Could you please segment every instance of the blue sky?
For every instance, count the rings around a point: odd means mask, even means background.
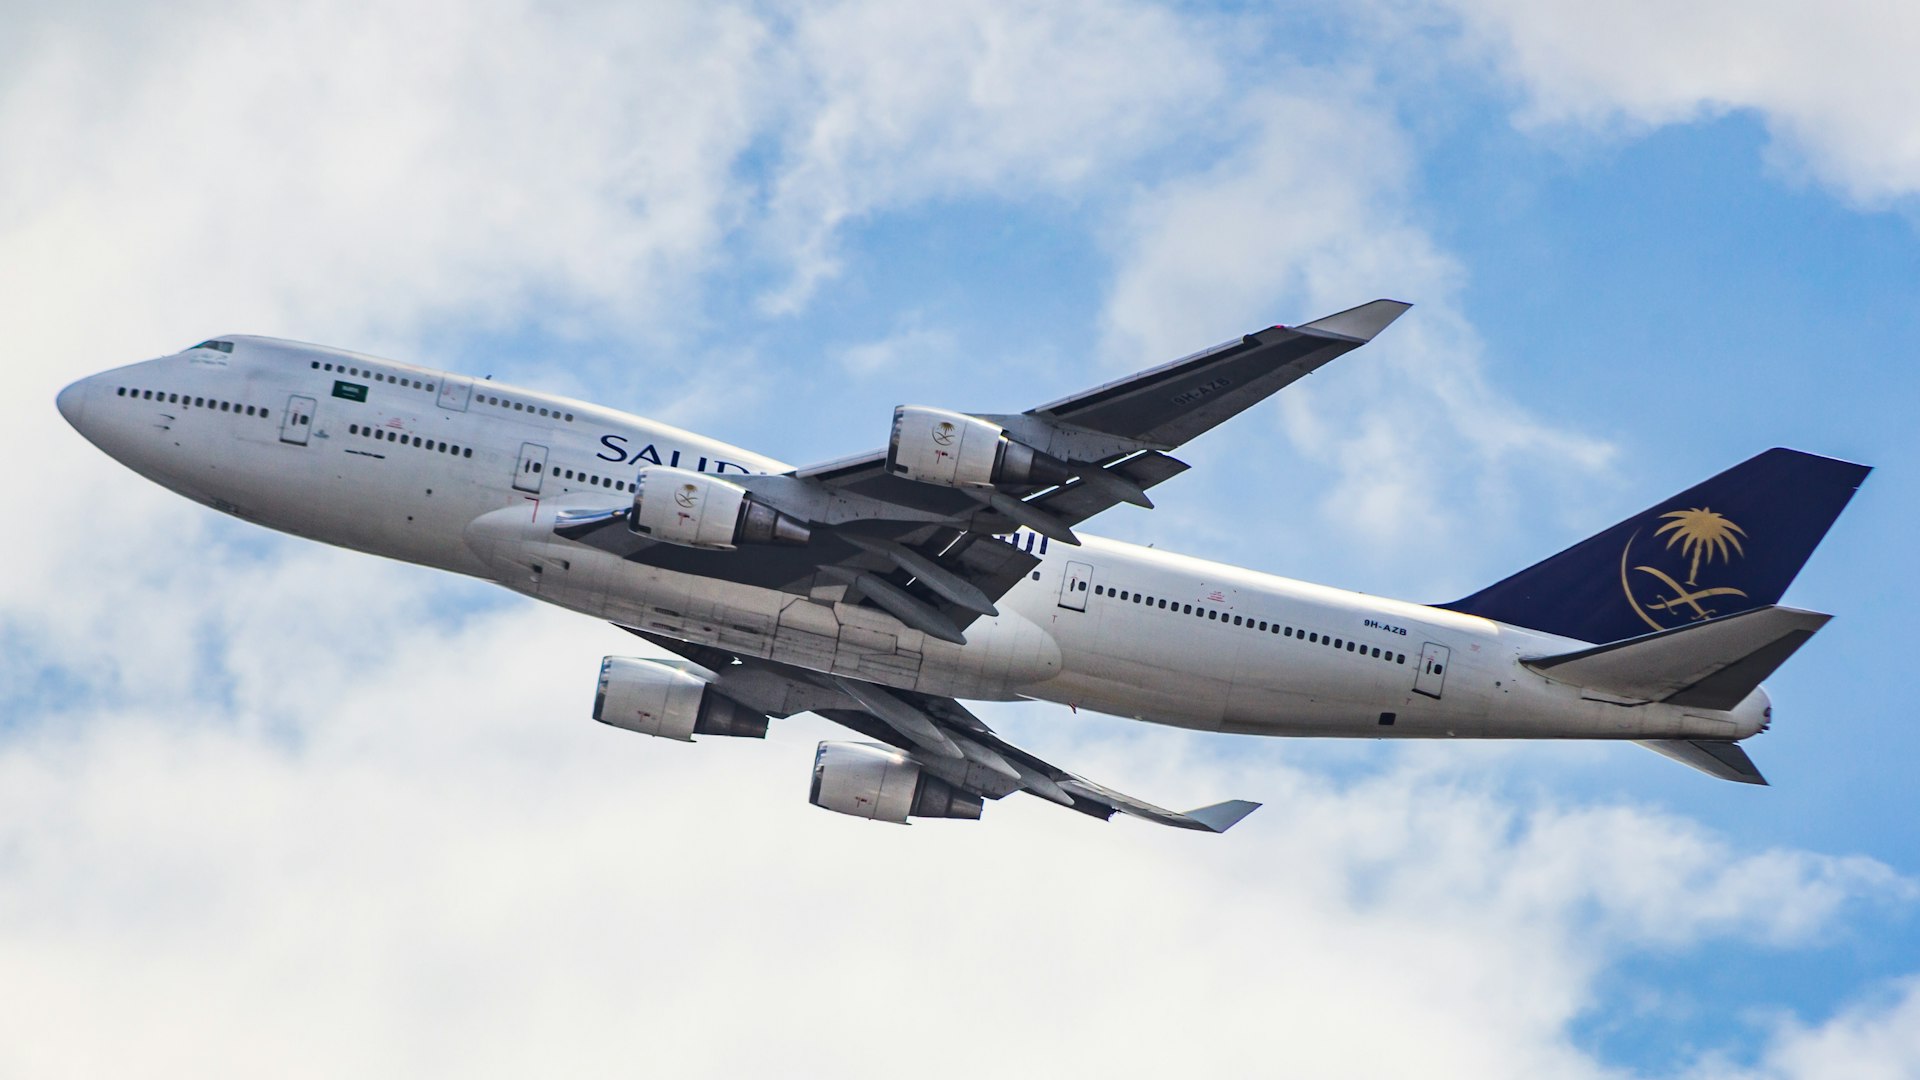
[[[969,1029],[1005,1059],[1129,1075],[1184,1065],[1218,1073],[1807,1077],[1920,1072],[1920,866],[1905,669],[1915,505],[1920,153],[1903,112],[1920,22],[1903,11],[1642,3],[1586,7],[1461,0],[1261,8],[1139,4],[544,7],[505,1],[445,8],[132,7],[109,17],[18,11],[1,84],[0,236],[1,324],[19,356],[3,439],[32,482],[0,608],[0,1006],[50,1036],[0,1050],[0,1072],[252,1073],[369,1071],[480,1074],[654,1065],[663,1072],[882,1072],[909,1054],[934,1074],[975,1070],[927,1049]],[[1182,452],[1194,470],[1092,530],[1330,584],[1437,602],[1469,591],[1774,444],[1877,466],[1787,599],[1839,616],[1770,683],[1779,720],[1749,747],[1774,787],[1722,785],[1632,747],[1281,742],[1158,731],[1040,706],[983,709],[1012,738],[1104,782],[1174,805],[1242,795],[1269,805],[1221,842],[1001,803],[976,827],[865,828],[805,806],[801,777],[824,722],[790,720],[764,745],[656,746],[586,720],[593,664],[623,636],[484,587],[257,532],[120,471],[58,422],[51,395],[77,376],[232,330],[311,339],[586,396],[804,463],[876,446],[896,403],[1016,410],[1273,322],[1299,322],[1379,295],[1418,305],[1379,341]]]

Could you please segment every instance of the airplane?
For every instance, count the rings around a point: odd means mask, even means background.
[[[1796,450],[1773,448],[1472,595],[1434,606],[1382,598],[1080,533],[1081,523],[1122,502],[1152,508],[1148,492],[1188,468],[1170,452],[1376,337],[1411,306],[1383,298],[1294,327],[1278,325],[1019,413],[968,413],[917,404],[894,408],[886,447],[803,468],[613,408],[352,352],[260,336],[229,336],[79,380],[58,393],[57,409],[83,437],[138,474],[225,514],[313,540],[479,578],[624,628],[669,657],[604,657],[591,715],[609,726],[683,742],[700,735],[765,738],[771,720],[815,712],[861,737],[818,744],[809,801],[866,820],[979,819],[984,805],[1020,791],[1105,820],[1120,813],[1173,827],[1223,833],[1259,805],[1236,799],[1182,812],[1163,809],[1056,767],[999,736],[961,702],[1035,700],[1197,730],[1275,736],[1630,740],[1720,779],[1766,783],[1740,743],[1770,726],[1773,707],[1761,683],[1830,618],[1778,602],[1870,469]]]

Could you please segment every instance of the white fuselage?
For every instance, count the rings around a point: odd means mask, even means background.
[[[1745,738],[1761,728],[1768,704],[1759,690],[1731,712],[1603,701],[1523,667],[1520,658],[1576,650],[1582,643],[1417,604],[1394,601],[1095,537],[1074,548],[1021,530],[1009,539],[1041,557],[1038,568],[998,601],[1000,615],[971,623],[963,646],[934,639],[871,607],[843,603],[838,586],[803,595],[648,567],[554,535],[557,512],[627,504],[635,472],[648,463],[721,473],[779,473],[790,468],[776,460],[613,409],[341,351],[260,338],[231,337],[232,352],[204,348],[107,372],[70,386],[59,405],[73,425],[110,455],[153,481],[228,514],[327,543],[483,578],[552,603],[656,634],[902,688],[970,699],[1041,699],[1167,725],[1253,734],[1334,736],[1691,739]]]

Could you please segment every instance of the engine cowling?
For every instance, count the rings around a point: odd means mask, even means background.
[[[917,482],[963,488],[991,488],[999,484],[1053,484],[1065,481],[1070,474],[1058,460],[1008,437],[1002,426],[965,414],[923,406],[899,406],[895,411],[887,461],[889,472]]]
[[[811,536],[806,525],[760,502],[743,487],[708,474],[666,466],[647,466],[639,471],[635,484],[635,496],[628,522],[630,530],[662,542],[709,550],[731,550],[741,544],[805,545]]]
[[[769,717],[753,711],[713,691],[708,681],[694,672],[667,662],[638,658],[608,656],[603,659],[592,717],[608,725],[654,736],[690,741],[695,734],[756,738],[766,737]]]
[[[978,819],[982,811],[982,796],[958,790],[945,781],[925,773],[921,767],[901,751],[881,744],[827,741],[818,745],[809,800],[816,806],[857,817],[903,824],[910,817]]]

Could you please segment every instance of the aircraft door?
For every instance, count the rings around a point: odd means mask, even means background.
[[[1066,566],[1058,602],[1059,607],[1077,611],[1085,611],[1091,578],[1093,569],[1090,564],[1069,561]]]
[[[281,442],[297,445],[308,445],[313,417],[318,403],[312,398],[293,394],[289,400],[283,419],[280,434]]]
[[[515,489],[531,493],[540,492],[542,477],[545,470],[548,451],[547,446],[530,443],[522,443],[516,468],[513,484]]]
[[[1447,647],[1431,642],[1423,644],[1413,688],[1414,692],[1437,699],[1441,698],[1446,668],[1451,653]]]
[[[467,411],[471,393],[471,384],[469,380],[443,376],[438,395],[438,404],[443,410],[463,412]]]

